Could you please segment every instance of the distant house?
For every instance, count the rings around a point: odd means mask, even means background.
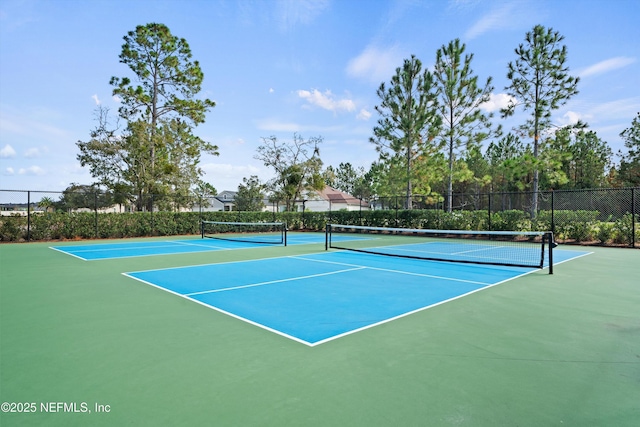
[[[235,206],[235,198],[238,192],[234,191],[224,191],[215,196],[213,200],[218,202],[222,207],[221,211],[233,211]]]
[[[201,207],[199,204],[195,204],[192,209],[194,211],[210,212],[225,211],[233,211],[235,206],[235,199],[237,192],[233,191],[224,191],[214,196],[206,198],[206,202]]]
[[[303,196],[303,200],[296,201],[296,207],[298,211],[306,210],[308,211],[323,212],[343,210],[353,211],[358,210],[368,210],[369,206],[367,202],[361,200],[347,193],[335,189],[331,187],[326,186],[322,191],[310,192],[306,192]],[[233,191],[223,191],[217,195],[208,199],[208,206],[203,206],[195,205],[192,211],[234,211],[237,192]],[[284,202],[280,203],[271,202],[268,197],[265,197],[263,211],[270,212],[283,212],[286,208]]]
[[[369,206],[367,202],[359,199],[349,194],[325,185],[325,187],[322,191],[308,192],[304,195],[304,202],[299,201],[297,204],[298,211],[303,211],[303,205],[305,210],[317,212],[323,212],[343,210],[351,211],[364,210],[368,210]]]

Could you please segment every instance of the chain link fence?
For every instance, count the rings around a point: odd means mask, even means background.
[[[452,212],[446,213],[447,200],[446,196],[436,200],[427,196],[414,196],[408,201],[406,196],[375,198],[368,201],[372,210],[396,210],[395,226],[407,225],[402,213],[406,208],[430,210],[436,219],[430,222],[437,228],[448,228],[441,226],[442,222],[447,222],[447,213],[450,228],[460,229],[467,225],[469,229],[538,231],[549,230],[554,232],[558,241],[570,243],[595,244],[640,247],[640,187],[622,188],[542,191],[537,193],[537,210],[532,212],[534,192],[452,193]],[[455,215],[462,219],[459,222],[463,227],[455,226]]]
[[[238,212],[233,198],[166,195],[156,195],[138,198],[134,204],[122,195],[91,191],[63,192],[0,190],[0,241],[25,241],[82,238],[95,238],[185,234],[198,234],[200,219],[239,221],[286,221],[293,227],[322,230],[325,222],[356,223],[367,225],[418,228],[523,231],[553,231],[558,242],[640,247],[640,187],[578,190],[542,191],[537,193],[537,210],[532,212],[533,192],[457,193],[452,195],[452,212],[447,212],[448,200],[444,197],[413,195],[409,200],[406,196],[378,197],[360,201],[357,206],[346,209],[343,204],[328,202],[325,208],[308,203],[296,212],[282,212],[282,204],[265,200],[255,205],[261,207],[260,212]]]

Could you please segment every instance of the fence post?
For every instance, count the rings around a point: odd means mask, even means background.
[[[398,204],[398,196],[395,196],[395,226],[398,227],[398,209],[399,211]]]
[[[555,219],[554,214],[555,216],[554,196],[554,191],[552,188],[551,193],[551,230],[554,234],[555,236]]]
[[[632,248],[635,248],[636,240],[635,242],[636,231],[635,227],[636,219],[635,214],[636,216],[635,207],[635,188],[631,188],[631,210],[632,214],[631,217],[632,225],[631,229],[632,233],[631,244]]]
[[[95,192],[94,193],[94,203],[95,223],[95,238],[98,238],[99,234],[98,229],[98,195],[97,191]]]
[[[492,215],[492,192],[489,192],[488,195],[488,227],[490,232],[492,229],[492,221],[491,223]]]
[[[31,214],[30,206],[31,204],[30,199],[30,195],[31,191],[27,191],[28,198],[27,209],[27,242],[30,242],[30,232]]]

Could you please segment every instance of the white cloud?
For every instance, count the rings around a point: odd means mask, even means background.
[[[19,175],[32,175],[41,176],[45,174],[45,170],[38,166],[35,166],[35,165],[28,168],[20,168],[18,172]]]
[[[7,167],[5,170],[4,175],[7,176],[11,176],[15,174],[14,169],[11,167]]]
[[[489,101],[480,105],[480,108],[485,111],[490,112],[498,111],[503,108],[506,108],[510,100],[514,100],[514,98],[508,95],[503,93],[497,94],[491,93],[490,96]]]
[[[359,78],[363,78],[377,84],[387,81],[394,74],[395,69],[402,66],[405,55],[397,46],[381,49],[374,46],[369,46],[359,55],[349,61],[346,71],[349,76]]]
[[[0,150],[0,158],[12,158],[16,156],[16,152],[11,145],[7,144],[1,149]]]
[[[100,105],[101,103],[101,101],[99,99],[97,94],[94,94],[91,98],[93,99],[96,105]]]
[[[342,111],[346,111],[350,112],[355,110],[355,103],[349,99],[335,99],[332,93],[328,90],[322,93],[316,89],[312,91],[300,90],[296,91],[299,97],[306,100],[309,104],[318,106],[324,109],[335,112]]]
[[[25,152],[24,157],[29,158],[35,158],[40,156],[40,150],[37,148],[30,148]]]
[[[366,121],[369,120],[372,114],[372,113],[368,111],[365,109],[361,109],[357,116],[356,115],[357,119]]]
[[[274,93],[276,91],[272,88],[270,88],[269,91],[270,94]]]
[[[573,125],[577,123],[577,122],[581,120],[584,121],[588,120],[589,116],[578,112],[572,111],[567,111],[562,117],[560,121],[561,126]]]
[[[582,78],[594,75],[601,74],[624,67],[633,63],[636,62],[636,58],[626,57],[615,57],[597,63],[588,67],[580,72],[578,76]]]

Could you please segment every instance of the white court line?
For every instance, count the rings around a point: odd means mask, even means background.
[[[453,278],[445,276],[440,276],[420,273],[416,273],[399,270],[359,265],[355,264],[331,261],[325,260],[321,260],[309,258],[302,256],[292,256],[292,258],[301,259],[318,262],[325,263],[348,266],[357,267],[374,270],[390,272],[400,274],[432,278],[445,280],[459,282],[482,285],[484,286],[491,285],[491,283],[480,282],[476,281],[461,279]]]
[[[291,278],[281,279],[263,282],[253,284],[243,285],[234,287],[210,290],[189,293],[183,294],[186,296],[191,296],[212,293],[221,292],[240,289],[261,286],[270,284],[287,282],[292,281],[302,280],[310,278],[326,276],[336,274],[364,269],[367,267],[360,267],[358,268],[352,268],[348,269],[316,274],[313,275],[301,276]]]
[[[448,299],[437,302],[396,316],[352,330],[312,343],[305,342],[308,346],[313,347],[346,336],[385,324],[407,316],[447,303],[490,288],[505,282],[533,273],[536,270],[530,270],[519,275],[488,285]]]
[[[50,248],[62,252],[71,254],[71,252],[78,253],[104,252],[115,251],[130,250],[153,249],[169,248],[172,247],[180,246],[177,241],[159,241],[156,243],[163,243],[159,245],[153,245],[139,246],[135,243],[130,243],[131,246],[121,247],[99,247],[102,246],[112,246],[112,244],[96,244],[94,248],[73,250],[73,248],[78,246],[66,246],[64,251],[63,249],[52,247]],[[117,243],[113,245],[124,245],[121,243]],[[207,247],[214,247],[212,246],[204,246]],[[125,246],[128,243],[124,243]]]
[[[136,250],[151,249],[174,248],[185,246],[192,246],[201,247],[207,249],[198,252],[203,252],[223,250],[232,250],[247,249],[245,248],[232,248],[224,246],[203,245],[193,244],[188,244],[176,241],[159,241],[162,243],[172,243],[171,245],[143,246],[137,246],[114,248],[100,248],[71,251],[75,246],[69,246],[61,248],[49,247],[49,248],[65,254],[70,255],[85,261],[100,261],[117,259],[134,258],[154,256],[173,255],[179,255],[192,253],[194,252],[165,252],[145,254],[139,254],[116,256],[107,256],[103,258],[88,259],[75,254],[82,253],[105,252],[113,251]],[[257,249],[263,246],[256,246]],[[99,246],[100,244],[95,245]]]
[[[536,269],[531,269],[520,274],[495,283],[485,284],[487,286],[479,288],[463,294],[390,318],[314,342],[309,342],[281,331],[243,317],[198,300],[187,295],[179,293],[139,278],[132,276],[128,273],[122,273],[122,275],[154,287],[198,304],[234,318],[305,345],[309,347],[313,347],[386,323],[438,306],[469,295],[498,285],[527,275],[536,272]],[[352,269],[339,271],[342,272],[356,270],[362,268],[368,268],[376,270],[383,270],[405,274],[411,274],[406,272],[400,271],[369,267],[331,261],[313,259],[297,256],[264,258],[255,260],[247,260],[208,264],[202,264],[198,266],[205,266],[231,264],[250,262],[271,259],[280,259],[285,258],[300,259],[356,267]],[[139,272],[146,272],[182,268],[197,267],[195,266],[184,266],[178,267],[141,271]],[[554,264],[558,264],[592,254],[594,252],[589,252],[577,256]],[[323,251],[315,253],[317,255],[327,253]],[[426,277],[439,277],[437,276],[422,275]],[[458,280],[444,277],[443,279],[454,280]]]
[[[132,249],[136,250],[143,249],[151,249],[171,247],[176,245],[168,245],[146,246],[133,246],[128,247],[108,248],[102,248],[98,247],[89,249],[85,249],[73,250],[74,246],[68,246],[69,250],[78,253],[104,252],[128,250]],[[95,245],[100,247],[100,244]],[[62,252],[69,253],[64,251]]]
[[[301,339],[265,325],[240,316],[233,313],[190,297],[160,286],[148,281],[135,277],[127,273],[120,273],[125,276],[145,284],[185,299],[189,301],[194,302],[208,308],[242,321],[276,334],[300,343],[309,346],[315,345]]]
[[[57,251],[66,255],[69,255],[77,258],[84,261],[88,261],[89,260],[85,258],[77,255],[73,253],[65,251],[55,247],[50,246],[49,248],[53,250]]]
[[[366,248],[367,249],[382,249],[389,248],[400,253],[414,253],[439,256],[440,260],[460,261],[454,258],[453,259],[445,258],[447,256],[454,256],[467,253],[474,252],[486,251],[494,249],[501,249],[510,247],[508,246],[495,246],[465,251],[453,252],[447,252],[439,251],[441,252],[403,248],[403,246],[422,245],[442,243],[443,242],[426,242],[424,243],[389,245]],[[472,258],[478,260],[488,260],[513,262],[513,258],[505,257],[490,256],[472,255]],[[536,257],[540,251],[540,247],[532,247],[524,250],[522,247],[521,250],[534,251]],[[382,254],[386,254],[385,252],[381,252]],[[444,243],[450,244],[451,243],[445,242]],[[436,262],[438,259],[434,259]]]
[[[470,250],[460,251],[452,253],[454,255],[469,253],[474,252],[486,251],[490,250],[506,248],[508,246],[486,246],[479,248]],[[539,247],[533,248],[535,247],[530,248],[539,251]]]
[[[221,246],[209,245],[194,243],[192,243],[184,241],[176,241],[171,243],[177,243],[178,245],[191,246],[207,248],[224,249],[228,248],[227,247]]]

